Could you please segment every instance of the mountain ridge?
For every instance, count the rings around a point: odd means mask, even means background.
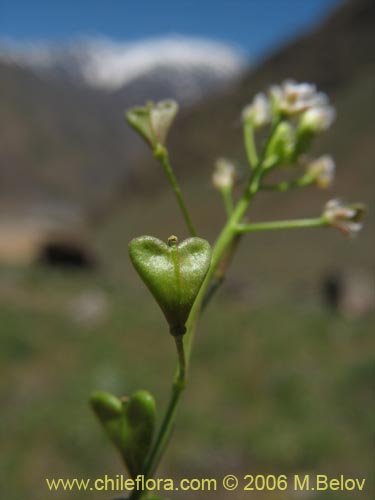
[[[123,112],[125,108],[151,98],[174,97],[160,93],[155,87],[144,86],[142,101],[136,89],[110,93],[100,90],[77,86],[67,81],[51,83],[24,68],[0,62],[0,122],[3,132],[0,138],[0,193],[3,200],[34,202],[57,200],[75,204],[85,211],[94,212],[131,199],[133,193],[152,192],[163,182],[149,152],[142,142],[124,122]],[[369,0],[355,0],[346,3],[331,14],[325,22],[307,34],[289,43],[245,75],[241,80],[217,96],[212,96],[181,112],[171,132],[169,141],[172,159],[180,176],[200,175],[209,176],[216,156],[224,155],[232,157],[239,164],[245,163],[240,126],[240,110],[249,102],[255,93],[286,78],[316,82],[321,89],[329,94],[338,109],[338,119],[332,131],[320,141],[320,151],[334,153],[345,175],[348,194],[355,183],[350,181],[349,157],[360,158],[359,172],[365,172],[358,178],[367,194],[369,184],[367,177],[373,175],[368,166],[374,137],[370,110],[373,105],[371,86],[375,79],[375,73],[371,55],[375,44],[373,31],[375,4]]]

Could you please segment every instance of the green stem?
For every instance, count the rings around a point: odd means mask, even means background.
[[[166,174],[170,184],[175,194],[178,204],[180,208],[191,236],[196,236],[197,233],[192,221],[180,188],[176,178],[169,160],[169,156],[167,150],[163,146],[159,145],[155,148],[154,153],[155,157],[160,161]]]
[[[232,189],[230,188],[224,188],[220,189],[224,203],[225,208],[227,216],[230,217],[233,211],[233,206]]]
[[[246,190],[234,209],[230,217],[221,232],[213,248],[211,265],[192,308],[186,325],[187,331],[185,335],[185,371],[188,370],[198,317],[211,282],[219,265],[228,248],[231,244],[234,238],[238,237],[237,227],[244,216],[253,197],[259,189],[262,173],[262,164],[258,162],[255,166],[252,176]],[[155,444],[151,453],[144,472],[144,476],[148,477],[157,467],[166,443],[167,443],[172,430],[176,412],[176,408],[183,388],[178,385],[174,384],[172,391],[171,398],[160,430]],[[179,364],[178,374],[181,373],[181,362]],[[135,496],[134,499],[139,498]]]
[[[327,221],[323,216],[318,218],[303,219],[280,221],[274,221],[261,223],[243,224],[237,226],[237,233],[241,234],[244,233],[256,231],[278,230],[283,229],[295,229],[317,227],[323,227],[328,225]]]
[[[171,395],[165,415],[159,431],[157,439],[145,466],[143,473],[145,478],[152,476],[158,464],[168,442],[174,422],[178,404],[182,393],[186,385],[186,360],[184,348],[183,335],[179,335],[174,337],[176,345],[179,363],[176,377],[172,387]],[[144,492],[140,491],[134,491],[130,498],[134,500],[140,499]]]
[[[184,389],[186,382],[186,361],[184,347],[184,341],[183,343],[184,335],[174,336],[178,355],[178,361],[179,359],[177,378],[176,376],[175,385],[181,386],[181,389]]]
[[[227,248],[221,259],[219,264],[216,269],[212,279],[206,292],[202,304],[201,311],[204,311],[223,282],[225,277],[226,272],[230,265],[233,257],[236,251],[242,235],[238,235],[234,238],[233,238],[230,244]]]
[[[237,226],[245,215],[249,205],[257,190],[261,177],[261,168],[259,167],[255,170],[251,181],[244,194],[237,204],[229,220],[222,230],[213,248],[211,265],[193,306],[186,325],[187,331],[185,338],[185,348],[187,364],[189,364],[197,319],[199,315],[205,297],[216,271],[222,260],[222,259],[233,240],[238,235]]]
[[[276,184],[262,184],[260,188],[261,190],[272,191],[284,192],[288,191],[292,189],[300,188],[309,186],[315,182],[315,179],[310,176],[304,176],[298,179],[290,181],[286,181]]]
[[[233,210],[227,222],[223,228],[213,248],[211,265],[192,308],[186,325],[187,331],[184,337],[185,343],[184,372],[188,369],[191,356],[193,342],[198,318],[211,283],[226,253],[232,244],[234,239],[238,237],[238,227],[247,211],[251,201],[259,189],[262,177],[264,173],[263,163],[266,159],[268,141],[263,151],[262,158],[259,162],[255,149],[251,144],[253,137],[252,132],[250,135],[250,140],[245,130],[245,141],[247,153],[254,168],[252,176],[244,193]],[[176,408],[185,382],[184,378],[184,384],[174,384],[172,390],[171,398],[157,439],[146,466],[144,474],[146,478],[155,470],[159,463],[162,453],[171,433],[176,413]],[[177,381],[181,372],[181,363],[180,361],[177,376]],[[276,123],[272,133],[274,133],[278,123]],[[246,123],[244,127],[246,130]]]
[[[192,345],[197,321],[202,304],[210,283],[225,251],[232,241],[236,236],[236,227],[244,215],[253,196],[254,192],[250,185],[246,192],[237,205],[231,217],[223,229],[214,247],[212,257],[211,265],[194,304],[186,324],[187,330],[185,337],[184,373],[186,373],[190,361]],[[170,434],[172,430],[177,407],[186,379],[184,379],[184,384],[178,383],[173,385],[171,396],[164,419],[155,444],[151,453],[144,471],[144,476],[147,477],[155,470],[158,464],[165,446],[169,439]],[[181,361],[180,361],[176,380],[178,381],[181,373]],[[139,497],[130,497],[134,500]]]
[[[254,138],[254,127],[250,119],[244,122],[243,130],[245,147],[248,160],[251,167],[255,168],[258,164],[259,161]]]

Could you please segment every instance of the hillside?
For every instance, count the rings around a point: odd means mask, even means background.
[[[318,149],[331,152],[337,159],[342,183],[342,171],[348,176],[348,189],[354,188],[357,183],[352,182],[354,174],[362,179],[362,187],[366,190],[374,170],[369,167],[374,158],[372,145],[375,139],[372,113],[375,103],[374,87],[375,69],[373,54],[375,47],[375,4],[370,0],[354,0],[347,3],[335,12],[321,25],[273,54],[257,68],[249,72],[238,85],[219,97],[207,101],[180,119],[171,138],[171,149],[176,159],[176,167],[189,172],[196,167],[209,171],[217,155],[226,155],[244,163],[244,157],[240,127],[240,112],[256,92],[267,89],[270,85],[290,78],[300,81],[315,82],[321,90],[328,93],[337,109],[337,120],[333,128],[320,144]]]
[[[241,55],[226,45],[202,40],[167,37],[159,40],[143,41],[130,45],[94,39],[85,42],[77,40],[65,45],[42,44],[38,45],[18,44],[0,45],[0,127],[2,131],[0,142],[0,196],[3,203],[69,203],[86,212],[110,204],[114,195],[127,195],[134,190],[135,177],[140,178],[142,173],[137,160],[143,156],[144,149],[125,124],[124,109],[149,99],[176,98],[186,107],[214,91],[218,92],[238,78],[245,63]]]
[[[3,205],[46,201],[50,203],[70,203],[85,212],[110,212],[124,199],[127,203],[132,193],[148,192],[161,184],[143,145],[123,121],[123,110],[138,101],[162,96],[165,80],[152,70],[149,79],[135,81],[127,88],[109,92],[80,85],[68,79],[46,78],[43,72],[0,62],[0,126],[3,131],[0,138],[0,192]],[[374,66],[372,62],[375,35],[373,30],[375,6],[371,0],[354,0],[339,8],[325,23],[272,55],[227,91],[180,113],[180,118],[171,136],[172,156],[181,175],[197,171],[208,175],[216,155],[228,155],[240,162],[244,162],[239,119],[240,111],[256,92],[286,78],[315,82],[331,96],[338,110],[338,120],[333,130],[321,145],[321,150],[331,151],[336,157],[341,171],[347,173],[347,186],[354,186],[349,169],[353,161],[357,162],[356,172],[363,172],[359,179],[366,179],[362,187],[366,190],[370,184],[367,177],[373,170],[368,167],[372,152],[373,130],[370,111],[373,107]]]

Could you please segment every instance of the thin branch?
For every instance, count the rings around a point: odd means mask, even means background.
[[[197,232],[192,221],[186,204],[177,180],[175,176],[171,165],[169,160],[169,156],[167,150],[163,147],[162,147],[155,150],[154,153],[155,157],[161,162],[170,184],[175,194],[177,201],[191,236],[196,236]]]
[[[237,225],[236,230],[238,234],[241,234],[249,232],[262,231],[274,230],[291,229],[296,229],[316,227],[324,227],[329,225],[326,219],[322,217],[316,218],[304,219],[277,221],[265,222],[261,223],[243,224]]]

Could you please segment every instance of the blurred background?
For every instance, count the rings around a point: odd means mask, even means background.
[[[174,97],[182,108],[169,140],[171,157],[201,235],[213,242],[224,219],[223,207],[209,180],[216,156],[228,156],[246,173],[240,118],[241,110],[257,92],[288,78],[315,83],[330,96],[338,111],[335,126],[317,142],[314,154],[331,153],[337,162],[337,181],[327,193],[311,189],[285,194],[261,194],[253,206],[254,221],[317,216],[328,199],[335,197],[372,204],[374,181],[375,3],[371,0],[287,0],[123,1],[0,1],[0,445],[0,494],[8,500],[51,498],[112,498],[111,493],[48,493],[45,477],[93,477],[123,473],[122,466],[87,405],[88,394],[101,388],[122,396],[144,387],[156,396],[160,415],[166,403],[176,355],[159,310],[130,265],[126,245],[132,237],[148,233],[165,240],[170,234],[188,235],[158,164],[124,121],[124,109],[147,100]],[[249,235],[245,240],[223,286],[200,324],[188,388],[179,412],[174,438],[159,473],[165,477],[220,477],[229,473],[318,473],[368,478],[365,493],[303,493],[303,498],[371,498],[371,467],[373,463],[373,293],[373,221],[370,213],[363,231],[355,240],[324,229]],[[173,498],[234,498],[233,493],[169,495]],[[291,499],[290,493],[264,493],[258,498]]]

